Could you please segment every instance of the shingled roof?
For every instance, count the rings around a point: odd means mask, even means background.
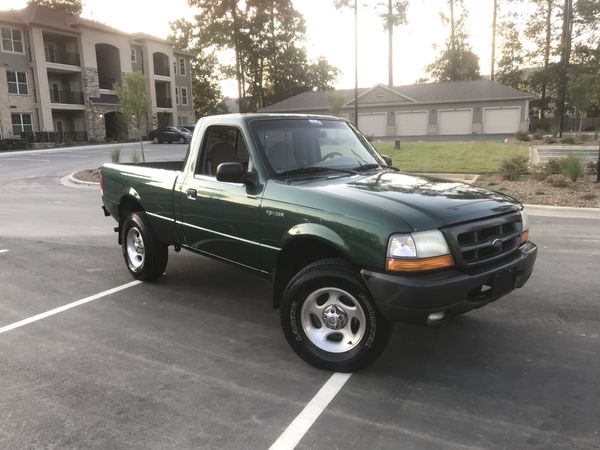
[[[405,85],[392,88],[382,85],[378,85],[372,88],[362,88],[358,90],[359,104],[361,96],[374,89],[381,88],[395,92],[415,104],[456,103],[471,101],[481,101],[513,99],[524,99],[531,98],[531,95],[490,80],[475,80],[473,81],[460,81]],[[331,92],[341,93],[345,100],[345,106],[354,105],[354,89],[324,92],[317,92],[311,91],[302,93],[261,109],[262,112],[304,111],[308,110],[327,110],[329,106],[328,97]]]

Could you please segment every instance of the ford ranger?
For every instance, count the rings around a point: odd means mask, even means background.
[[[101,170],[102,203],[105,214],[113,217],[127,268],[135,279],[153,281],[165,273],[169,246],[188,250],[238,266],[272,280],[274,308],[279,308],[283,332],[292,349],[308,363],[327,370],[352,371],[366,367],[382,354],[396,320],[435,324],[487,304],[526,284],[532,272],[538,248],[529,240],[529,224],[521,203],[505,195],[450,181],[403,173],[391,166],[347,120],[332,117],[300,115],[236,114],[201,118],[196,126],[185,161],[133,164],[105,164]]]

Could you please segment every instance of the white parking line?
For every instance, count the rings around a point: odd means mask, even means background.
[[[294,449],[316,420],[346,383],[351,376],[349,373],[334,373],[302,411],[292,422],[272,446],[268,450],[290,450]]]
[[[32,323],[68,310],[84,304],[107,296],[120,291],[124,290],[142,283],[141,281],[136,280],[125,284],[82,299],[45,312],[22,320],[0,328],[0,334],[1,334]]]
[[[2,249],[1,251],[0,249],[0,253],[5,253],[9,251],[9,250],[6,249]]]

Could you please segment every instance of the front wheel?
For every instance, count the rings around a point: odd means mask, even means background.
[[[159,144],[160,142],[159,138],[156,135],[153,139],[153,143],[155,144]]]
[[[366,367],[376,360],[384,350],[392,330],[392,324],[384,318],[376,308],[370,295],[355,270],[343,260],[330,259],[315,262],[302,269],[289,283],[283,295],[281,305],[281,321],[284,334],[292,349],[303,359],[317,368],[340,372],[352,372]]]
[[[156,239],[147,221],[145,213],[141,212],[135,212],[128,215],[125,219],[121,227],[122,233],[122,250],[127,267],[132,276],[137,279],[145,281],[151,281],[157,279],[164,273],[168,260],[168,247]]]

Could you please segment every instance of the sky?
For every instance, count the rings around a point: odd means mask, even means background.
[[[450,31],[440,22],[439,13],[447,7],[447,0],[410,0],[407,25],[394,28],[394,85],[411,84],[425,75],[424,67],[435,60]],[[307,29],[307,40],[305,44],[310,58],[324,57],[341,71],[335,88],[345,89],[354,88],[354,19],[352,10],[335,10],[332,0],[293,0],[295,6],[305,17]],[[170,33],[169,22],[181,18],[193,19],[194,13],[185,0],[84,0],[82,16],[99,21],[127,32],[143,32],[164,38]],[[359,87],[371,87],[378,83],[388,84],[388,39],[373,5],[385,2],[381,0],[359,0],[359,7],[359,66],[358,81]],[[479,57],[481,73],[485,75],[490,73],[492,10],[493,0],[463,0],[468,13],[467,30],[470,36],[469,42],[473,50]],[[26,7],[27,0],[0,0],[0,10]],[[236,82],[223,80],[221,84],[226,96],[236,97]]]

